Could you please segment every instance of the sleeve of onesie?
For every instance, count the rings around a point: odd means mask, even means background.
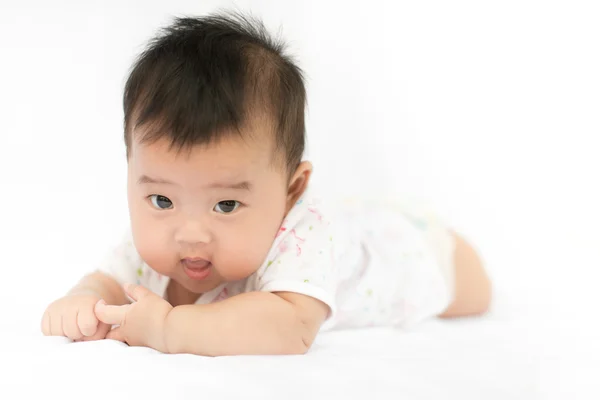
[[[296,206],[284,221],[265,262],[257,272],[255,284],[256,290],[269,292],[284,291],[299,293],[315,298],[327,304],[330,308],[329,319],[335,312],[335,297],[333,243],[330,221],[326,220],[317,207],[308,204],[301,207]]]
[[[126,283],[134,284],[139,283],[142,269],[143,261],[136,250],[130,234],[126,234],[117,244],[113,246],[101,260],[97,267],[96,271],[101,272],[110,276],[123,286]]]

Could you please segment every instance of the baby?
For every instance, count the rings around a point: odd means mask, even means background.
[[[124,90],[124,136],[127,152],[127,189],[131,229],[103,263],[86,274],[68,294],[48,305],[41,322],[43,334],[65,336],[76,341],[113,339],[135,346],[147,346],[165,353],[187,353],[210,356],[252,354],[302,354],[308,351],[319,331],[374,326],[409,326],[431,317],[453,317],[484,313],[490,302],[490,282],[474,249],[431,212],[393,200],[320,201],[309,185],[313,166],[302,158],[305,145],[305,89],[301,71],[284,52],[282,44],[270,37],[261,23],[239,15],[217,14],[199,18],[179,18],[155,37],[133,65]]]

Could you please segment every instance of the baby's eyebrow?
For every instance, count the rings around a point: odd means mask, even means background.
[[[242,181],[236,183],[220,182],[216,182],[212,183],[207,186],[210,189],[229,189],[251,191],[252,187],[251,183],[247,181]],[[138,180],[138,184],[163,184],[176,185],[176,184],[168,180],[157,178],[153,178],[146,175],[142,175]]]
[[[212,189],[231,189],[240,190],[251,191],[252,186],[250,182],[246,181],[240,181],[242,182],[234,183],[230,183],[216,182],[209,185],[208,187]]]
[[[146,175],[142,175],[138,180],[138,184],[165,184],[174,185],[174,183],[170,181],[162,179],[156,178],[152,178]]]

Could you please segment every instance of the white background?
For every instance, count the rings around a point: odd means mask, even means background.
[[[315,165],[314,183],[335,194],[390,194],[415,196],[429,202],[479,249],[495,283],[494,311],[509,318],[535,319],[540,332],[561,330],[566,348],[597,349],[597,288],[600,275],[600,114],[600,13],[594,1],[478,1],[362,2],[314,1],[239,1],[234,4],[261,17],[274,32],[279,29],[307,77],[309,158]],[[129,65],[151,35],[174,15],[201,14],[233,3],[222,1],[170,1],[55,2],[1,0],[0,7],[0,196],[4,202],[0,218],[0,254],[2,262],[1,315],[13,321],[16,329],[35,331],[46,304],[63,293],[106,251],[127,226],[121,95]]]

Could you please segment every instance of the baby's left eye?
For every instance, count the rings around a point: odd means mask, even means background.
[[[161,210],[165,210],[169,209],[173,207],[173,205],[170,199],[164,196],[160,195],[150,195],[149,198],[154,207]]]
[[[225,214],[231,213],[232,212],[239,207],[240,203],[238,201],[232,200],[225,200],[227,201],[222,201],[216,204],[214,208],[214,211]]]

